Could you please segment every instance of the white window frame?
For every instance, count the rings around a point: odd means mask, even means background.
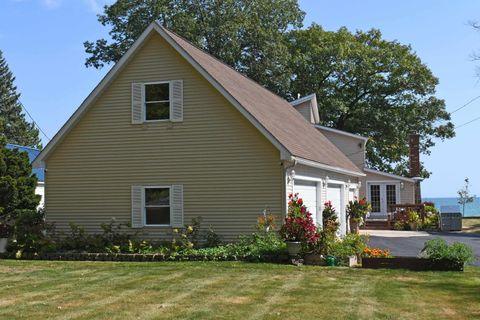
[[[159,122],[169,122],[171,121],[172,113],[172,105],[171,101],[172,95],[172,81],[155,81],[151,82],[144,82],[142,85],[142,99],[143,99],[142,103],[143,121],[144,123]],[[146,86],[149,85],[162,84],[166,84],[166,82],[169,86],[169,100],[153,101],[149,101],[148,103],[157,103],[168,102],[169,106],[169,118],[165,119],[147,120],[147,116],[146,107],[147,103],[146,99]]]
[[[395,185],[396,187],[396,204],[400,204],[402,202],[401,197],[401,182],[399,181],[377,180],[379,181],[370,180],[366,182],[367,188],[366,192],[368,201],[370,198],[371,200],[371,193],[370,186],[373,185],[379,185],[380,187],[380,200],[381,212],[378,213],[384,214],[388,214],[387,196],[386,189],[386,185]],[[383,212],[382,208],[386,211],[387,212]]]
[[[143,186],[142,189],[142,218],[143,226],[146,227],[171,227],[172,225],[172,218],[173,220],[172,213],[172,195],[171,197],[172,186],[170,185],[164,185],[162,186]],[[146,189],[161,189],[161,188],[165,189],[169,189],[169,205],[167,206],[170,208],[170,223],[168,224],[147,224],[146,221],[146,207],[147,209],[146,202]],[[152,207],[167,207],[166,205],[162,205],[164,206],[149,206]]]

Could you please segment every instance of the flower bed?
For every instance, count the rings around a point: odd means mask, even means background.
[[[435,259],[411,257],[391,257],[389,258],[362,258],[362,268],[377,269],[383,268],[386,269],[406,269],[416,271],[464,271],[464,264],[461,262],[445,259]]]

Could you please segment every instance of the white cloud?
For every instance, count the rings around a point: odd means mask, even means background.
[[[62,2],[62,0],[42,0],[43,3],[47,8],[52,9],[56,8],[60,6]]]
[[[84,0],[85,3],[89,6],[90,10],[96,14],[101,13],[103,8],[103,5],[100,4],[98,0]]]

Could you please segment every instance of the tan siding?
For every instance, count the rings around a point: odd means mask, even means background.
[[[295,106],[294,107],[306,120],[312,123],[315,123],[311,105],[311,101],[306,101],[302,103]]]
[[[83,226],[90,232],[98,232],[100,224],[114,217],[120,222],[130,222],[131,212],[131,185],[159,185],[182,184],[184,188],[184,201],[185,223],[189,223],[193,217],[203,216],[205,228],[210,225],[227,240],[236,238],[239,234],[252,231],[256,218],[266,206],[274,213],[280,214],[284,208],[282,192],[283,173],[280,164],[279,151],[182,58],[158,35],[154,35],[137,54],[54,151],[47,160],[47,220],[56,222],[58,230],[64,231],[70,221]],[[131,124],[131,83],[135,81],[159,81],[164,80],[183,80],[184,92],[184,121],[179,123],[159,122],[139,125]],[[143,228],[143,238],[160,239],[170,232],[170,228],[151,228]]]
[[[400,180],[389,177],[383,175],[379,175],[374,173],[366,172],[367,176],[362,179],[362,185],[360,191],[360,197],[367,197],[367,181],[389,181],[396,182],[400,183]],[[400,204],[414,203],[414,183],[405,181],[403,181],[404,185],[404,189],[400,188]]]
[[[364,168],[365,160],[364,141],[350,137],[337,133],[325,130],[319,130],[339,149],[358,167],[362,170]]]

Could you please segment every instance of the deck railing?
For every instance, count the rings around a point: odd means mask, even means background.
[[[425,216],[425,204],[392,204],[394,205],[389,205],[389,212],[391,213],[389,216],[389,222],[402,221],[407,221],[408,219],[408,213],[411,212],[415,211],[415,212],[419,213],[422,223],[424,222]]]

